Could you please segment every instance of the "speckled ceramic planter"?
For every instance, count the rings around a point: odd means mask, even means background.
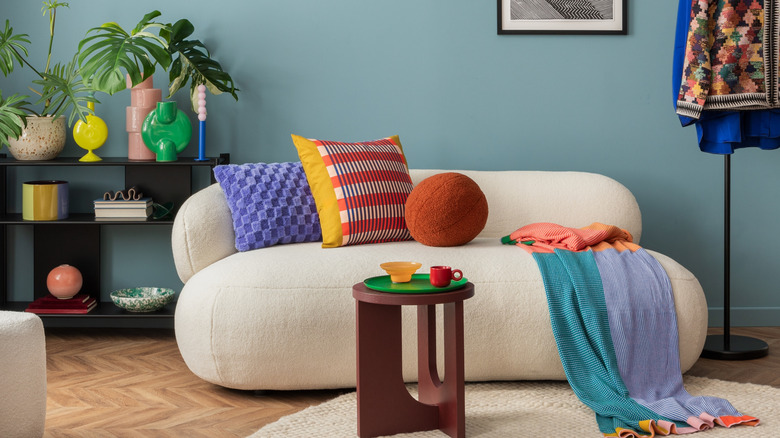
[[[8,148],[12,156],[18,160],[49,160],[54,158],[63,150],[66,140],[66,130],[65,117],[60,117],[56,119],[49,117],[27,116],[27,125],[22,134],[18,139],[8,138],[9,144]]]

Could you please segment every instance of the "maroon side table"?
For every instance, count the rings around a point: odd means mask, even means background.
[[[440,429],[453,438],[465,438],[464,367],[464,342],[463,301],[474,295],[474,285],[468,281],[462,288],[448,292],[424,294],[404,294],[380,292],[369,289],[361,282],[353,286],[353,296],[356,300],[357,330],[357,400],[358,436],[363,438],[436,429]],[[418,316],[418,381],[419,401],[414,399],[406,389],[402,374],[402,348],[401,309],[402,305],[416,305]],[[439,380],[436,363],[436,304],[444,304],[444,335],[445,381]]]

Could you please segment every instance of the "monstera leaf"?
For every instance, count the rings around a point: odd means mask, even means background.
[[[46,111],[40,115],[51,115],[56,118],[63,115],[69,110],[68,126],[72,125],[77,116],[86,123],[86,115],[94,112],[87,107],[87,102],[99,102],[88,92],[92,90],[85,85],[77,68],[76,55],[67,65],[56,64],[50,73],[43,73],[43,79],[32,81],[42,87],[41,96],[37,104],[45,103]]]
[[[170,55],[166,49],[167,45],[164,39],[153,33],[154,29],[163,30],[167,25],[151,21],[160,15],[160,11],[154,11],[145,15],[132,31],[128,33],[115,22],[109,22],[88,31],[97,33],[84,39],[79,44],[78,62],[83,77],[90,80],[90,86],[96,90],[111,94],[126,89],[125,72],[130,76],[133,85],[137,85],[155,72],[155,62],[167,70],[170,64]]]
[[[24,101],[25,97],[16,94],[12,95],[4,101],[0,90],[0,145],[8,145],[8,138],[18,138],[21,134],[23,129],[26,125],[25,111],[23,109],[24,106],[29,105],[29,102]]]
[[[18,62],[20,66],[23,65],[23,59],[19,51],[23,52],[26,57],[28,54],[27,48],[22,44],[31,44],[27,34],[14,35],[8,19],[5,23],[5,29],[0,34],[0,71],[6,76],[13,71],[14,61]]]
[[[172,25],[170,29],[161,31],[161,35],[167,39],[169,51],[173,60],[170,66],[169,75],[170,84],[168,98],[191,81],[190,96],[193,111],[197,111],[198,103],[197,86],[204,84],[212,94],[217,95],[226,92],[231,94],[238,101],[237,89],[230,75],[224,71],[219,63],[212,58],[204,44],[198,40],[186,40],[194,31],[194,27],[187,19],[181,19]]]

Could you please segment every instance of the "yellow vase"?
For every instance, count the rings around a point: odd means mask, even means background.
[[[79,161],[86,162],[93,162],[103,160],[92,151],[102,146],[105,142],[108,135],[108,131],[106,123],[99,117],[94,115],[86,115],[86,123],[81,120],[77,121],[73,129],[73,137],[78,146],[88,151]],[[88,102],[88,108],[94,111],[94,102]]]

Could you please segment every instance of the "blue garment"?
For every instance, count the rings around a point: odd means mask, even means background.
[[[780,109],[767,109],[765,110],[726,111],[703,111],[698,120],[689,117],[678,115],[682,126],[688,126],[695,123],[700,150],[704,152],[719,154],[732,154],[736,149],[748,147],[758,147],[762,149],[769,150],[780,148]],[[672,79],[673,103],[676,112],[680,89],[691,13],[692,0],[679,0],[675,38]]]
[[[676,25],[673,64],[672,81],[673,105],[676,113],[678,100],[682,79],[685,52],[691,12],[691,0],[679,0],[677,21]],[[686,116],[678,115],[682,126],[688,126],[694,123],[695,119]],[[709,112],[702,112],[702,118],[706,118]]]
[[[731,154],[738,148],[755,147],[766,150],[772,150],[780,147],[780,110],[756,110],[752,111],[744,111],[710,112],[708,119],[695,122],[697,130],[699,144],[702,151],[718,154]]]

